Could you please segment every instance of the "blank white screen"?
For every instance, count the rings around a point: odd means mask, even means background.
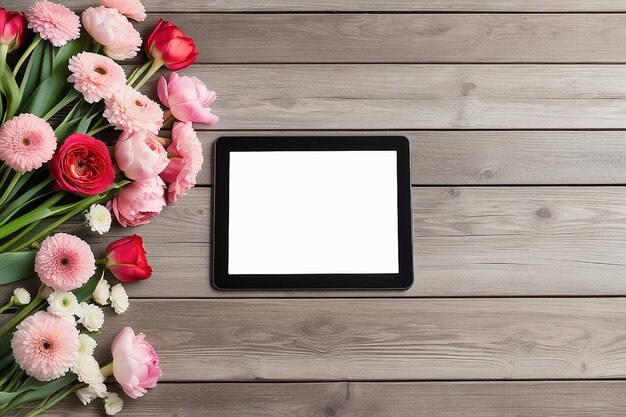
[[[229,217],[229,245],[228,274],[288,274],[399,273],[398,248],[397,151],[266,151],[262,152],[230,152]]]

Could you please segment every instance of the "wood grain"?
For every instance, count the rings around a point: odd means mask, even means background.
[[[204,80],[219,93],[218,99],[212,106],[214,113],[220,116],[219,129],[224,130],[315,130],[355,129],[364,130],[457,129],[589,129],[626,128],[626,81],[624,65],[343,65],[321,65],[206,65],[194,67],[192,74]],[[152,92],[156,81],[145,89]]]
[[[195,383],[184,384],[170,383],[161,384],[147,396],[137,401],[125,401],[123,414],[139,417],[184,417],[217,416],[226,417],[249,416],[253,409],[257,417],[283,416],[299,417],[322,416],[455,417],[517,417],[521,415],[529,417],[589,417],[594,416],[617,417],[626,414],[626,401],[623,394],[626,387],[624,381],[522,382],[481,382],[446,382],[366,383],[362,382],[298,383]],[[76,399],[71,398],[45,415],[52,417],[68,416],[80,409],[82,417],[103,416],[98,402],[83,408]]]
[[[510,299],[468,299],[327,299],[149,300],[133,300],[128,313],[108,318],[102,335],[98,338],[100,359],[103,363],[111,357],[106,351],[117,330],[127,325],[144,332],[159,352],[164,381],[212,382],[221,381],[290,381],[516,379],[626,378],[626,340],[623,329],[626,322],[626,298]],[[157,311],[168,316],[166,320],[154,319]]]
[[[194,38],[200,54],[197,62],[204,63],[403,63],[462,62],[571,63],[626,62],[622,40],[626,35],[626,14],[334,14],[181,14],[172,19],[188,35]],[[154,14],[138,27],[145,36],[162,15]]]
[[[288,0],[274,0],[266,2],[254,0],[186,0],[175,2],[167,0],[142,0],[148,12],[163,14],[168,11],[178,13],[182,10],[187,13],[200,12],[304,12],[308,11],[321,12],[347,11],[354,12],[386,11],[407,12],[444,12],[448,11],[497,12],[626,12],[626,4],[625,0],[599,0],[595,1],[575,0],[563,0],[547,2],[542,0],[432,0],[423,1],[401,0],[318,0],[314,1]],[[94,2],[86,0],[66,0],[62,3],[74,9],[79,10],[92,6]],[[3,0],[3,6],[9,9],[24,9],[24,0]]]
[[[462,185],[485,184],[495,185],[554,184],[626,184],[626,133],[619,131],[548,131],[331,131],[221,131],[211,130],[197,132],[203,144],[204,166],[198,177],[198,185],[212,185],[213,159],[213,148],[215,140],[221,136],[301,136],[305,135],[340,136],[403,135],[410,140],[412,167],[412,183],[416,185]]]

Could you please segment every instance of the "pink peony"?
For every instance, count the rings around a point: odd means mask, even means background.
[[[85,28],[95,41],[104,47],[104,53],[111,58],[117,60],[123,60],[135,57],[142,44],[142,41],[139,33],[126,18],[117,9],[100,6],[101,7],[92,7],[85,10],[82,15],[82,21]]]
[[[69,70],[72,74],[68,77],[67,81],[74,83],[74,88],[83,94],[85,100],[89,103],[97,102],[105,98],[109,98],[126,83],[126,77],[123,68],[108,57],[98,54],[90,52],[82,52],[72,57],[69,61]]]
[[[113,371],[113,375],[126,394],[133,399],[141,397],[150,389],[155,387],[162,374],[159,364],[159,359],[157,353],[150,343],[146,341],[143,332],[136,335],[132,328],[126,326],[116,337],[112,343],[111,349],[113,360],[112,365]]]
[[[78,16],[68,8],[60,4],[53,3],[45,0],[34,3],[26,12],[26,16],[28,21],[28,28],[30,28],[44,39],[49,41],[54,46],[59,47],[64,45],[80,36],[80,20]]]
[[[105,108],[103,114],[106,119],[117,129],[132,132],[145,130],[157,135],[163,123],[163,112],[157,103],[127,85],[121,88],[109,99],[105,100]]]
[[[47,238],[43,241],[35,259],[35,271],[39,276],[43,283],[57,291],[69,291],[78,288],[88,281],[94,273],[96,269],[94,256],[88,244],[81,239],[75,236],[63,233],[58,233]]]
[[[145,9],[140,0],[99,0],[99,3],[104,7],[117,9],[119,12],[128,18],[141,22],[145,20],[146,16]]]
[[[23,113],[7,121],[0,129],[0,159],[6,162],[7,165],[13,169],[23,173],[40,167],[52,158],[57,145],[56,138],[53,130],[47,122],[33,114]]]
[[[115,160],[118,166],[128,178],[135,180],[145,180],[153,178],[163,171],[169,162],[166,150],[155,135],[146,131],[140,131],[138,132],[124,132],[118,141],[115,146]]]
[[[176,202],[178,197],[186,195],[189,189],[196,185],[196,177],[202,166],[203,162],[202,147],[192,126],[191,122],[185,123],[175,123],[172,133],[172,142],[168,148],[168,152],[171,156],[169,164],[161,174],[162,179],[169,184],[168,191],[168,202]]]
[[[118,221],[123,227],[139,225],[149,223],[150,219],[159,214],[166,205],[165,195],[165,184],[158,176],[146,181],[135,181],[125,187],[121,193],[114,198],[111,204],[112,210]]]
[[[160,77],[157,88],[158,96],[163,105],[169,108],[173,116],[178,120],[184,122],[199,122],[211,125],[215,124],[220,119],[210,112],[210,106],[216,99],[216,93],[208,89],[204,83],[195,77],[184,76],[180,77],[176,72],[172,72],[167,83],[164,77]]]
[[[27,374],[40,381],[49,381],[65,375],[78,358],[79,338],[79,331],[67,320],[44,311],[39,311],[28,317],[18,325],[11,341],[11,345],[15,361]]]

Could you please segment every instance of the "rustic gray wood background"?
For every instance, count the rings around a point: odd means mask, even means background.
[[[222,118],[216,128],[200,132],[207,160],[197,188],[147,226],[125,230],[118,227],[105,237],[86,235],[101,251],[115,237],[136,232],[144,236],[155,272],[151,280],[127,287],[133,299],[128,314],[109,318],[98,348],[103,361],[113,333],[126,324],[147,333],[160,354],[164,375],[159,387],[138,401],[126,400],[125,415],[142,416],[595,416],[626,415],[626,164],[626,0],[315,0],[143,0],[150,14],[141,31],[145,32],[160,18],[172,20],[195,39],[202,55],[190,71],[219,93],[213,110]],[[412,141],[415,285],[407,292],[290,292],[220,293],[210,287],[211,146],[222,134],[404,134]],[[102,416],[101,406],[83,407],[73,398],[48,415]],[[92,4],[86,0],[63,0],[78,11]],[[23,0],[2,0],[6,8],[24,8]]]

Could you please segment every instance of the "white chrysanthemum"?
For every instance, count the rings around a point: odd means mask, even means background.
[[[93,355],[93,353],[97,345],[95,339],[90,336],[86,334],[79,334],[79,346],[78,350],[79,356],[89,356]]]
[[[78,302],[76,296],[71,292],[66,292],[56,291],[49,295],[47,300],[49,305],[48,312],[61,317],[65,317],[72,316],[76,313],[78,306]]]
[[[102,326],[104,322],[104,313],[101,308],[93,304],[88,304],[84,302],[80,304],[76,314],[78,318],[78,323],[82,324],[88,331],[93,332],[98,331]]]
[[[69,323],[73,326],[76,327],[76,319],[74,315],[71,315],[67,316],[62,316],[61,318]]]
[[[121,314],[127,311],[129,304],[129,299],[127,294],[122,284],[118,283],[111,288],[110,296],[111,304],[117,314]]]
[[[102,277],[101,277],[92,295],[93,300],[98,304],[102,306],[104,305],[108,305],[110,286],[108,282]]]
[[[23,306],[29,304],[31,301],[31,296],[29,292],[23,288],[19,287],[15,289],[14,289],[12,298],[11,300],[12,304],[19,306]]]
[[[105,378],[101,371],[98,363],[94,357],[90,355],[79,355],[76,363],[72,366],[71,371],[77,375],[78,380],[89,385],[96,385],[104,382]]]
[[[106,397],[107,393],[107,387],[103,382],[98,384],[90,385],[84,388],[78,389],[76,392],[76,394],[83,405],[87,405],[93,400],[97,398],[102,398]]]
[[[110,212],[103,205],[97,204],[93,204],[85,214],[86,224],[90,227],[93,232],[97,232],[101,235],[108,232],[110,229],[112,220]]]
[[[122,410],[123,406],[123,400],[118,394],[114,393],[109,393],[104,401],[105,411],[107,415],[112,416],[118,413]]]

